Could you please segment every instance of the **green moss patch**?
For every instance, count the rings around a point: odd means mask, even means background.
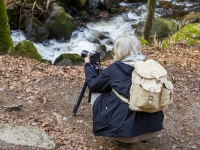
[[[16,45],[15,49],[17,53],[21,54],[33,59],[40,61],[42,61],[42,58],[37,51],[37,50],[33,44],[32,42],[25,40],[22,41]]]
[[[144,39],[144,38],[137,36],[137,37],[140,41],[141,45],[149,45],[149,42]]]
[[[163,44],[162,45],[163,48],[166,47],[170,46],[174,46],[176,44],[183,44],[188,46],[191,45],[200,45],[200,23],[196,23],[192,24],[188,24],[184,27],[182,28],[170,37],[164,40]]]

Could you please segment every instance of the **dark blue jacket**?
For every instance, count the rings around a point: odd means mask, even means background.
[[[98,136],[115,137],[133,137],[144,133],[153,132],[159,131],[163,129],[162,125],[164,116],[162,111],[154,113],[138,112],[129,110],[129,105],[121,100],[112,92],[112,87],[120,94],[128,99],[130,96],[129,91],[131,84],[131,75],[134,67],[121,62],[115,62],[103,71],[103,73],[99,75],[89,62],[85,64],[85,71],[86,79],[88,87],[92,93],[102,93],[96,100],[93,106],[93,129],[94,135]]]

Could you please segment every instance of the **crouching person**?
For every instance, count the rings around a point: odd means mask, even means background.
[[[119,145],[126,147],[130,147],[136,142],[146,142],[157,132],[163,129],[163,124],[162,126],[164,116],[162,111],[157,112],[153,113],[141,112],[133,111],[129,109],[129,105],[118,97],[112,90],[114,88],[117,93],[128,99],[130,98],[129,92],[131,84],[131,77],[134,67],[125,62],[134,62],[134,60],[145,60],[145,56],[141,54],[140,45],[140,41],[134,36],[130,35],[128,36],[123,36],[119,37],[115,40],[114,47],[114,53],[116,61],[107,68],[99,75],[96,71],[92,66],[90,62],[90,52],[85,59],[85,69],[86,81],[90,91],[93,93],[103,93],[93,102],[93,131],[95,136],[99,136],[112,137],[114,142]]]

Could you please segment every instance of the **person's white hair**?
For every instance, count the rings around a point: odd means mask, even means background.
[[[136,37],[132,35],[127,35],[129,36],[121,36],[117,38],[116,39],[114,45],[114,52],[116,61],[121,61],[122,59],[127,57],[136,55],[141,54],[140,43],[140,42]]]

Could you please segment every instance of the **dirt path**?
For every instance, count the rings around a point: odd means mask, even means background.
[[[115,145],[110,138],[100,137],[94,137],[92,131],[92,114],[91,105],[87,103],[88,95],[88,90],[86,90],[76,117],[73,115],[72,111],[77,101],[85,80],[83,67],[57,67],[39,63],[33,60],[19,56],[12,57],[8,56],[0,56],[0,124],[11,124],[29,126],[38,126],[45,131],[56,144],[57,150],[82,150],[121,150],[122,148]],[[163,50],[156,48],[144,47],[143,51],[149,58],[153,58],[165,65],[169,73],[169,79],[173,81],[175,87],[174,96],[174,102],[166,112],[165,110],[164,129],[156,134],[147,144],[141,143],[136,143],[131,150],[169,150],[173,149],[178,150],[200,149],[200,90],[200,49],[196,47],[184,48]],[[34,149],[33,147],[29,147],[10,145],[0,140],[0,149],[16,149],[25,150]],[[6,109],[6,106],[17,106],[22,105],[18,110]],[[107,66],[109,61],[102,64]]]

